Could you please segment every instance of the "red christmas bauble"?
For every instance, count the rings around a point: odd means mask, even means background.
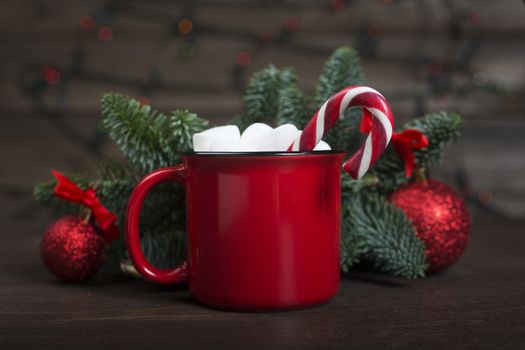
[[[439,181],[430,179],[425,183],[411,183],[401,187],[390,196],[391,202],[403,211],[412,222],[416,230],[417,235],[425,244],[425,252],[429,268],[427,272],[432,273],[440,271],[458,260],[468,244],[471,224],[470,216],[464,201],[447,185]]]
[[[43,237],[41,244],[41,253],[44,264],[52,273],[62,281],[73,282],[84,281],[94,275],[104,264],[105,257],[106,242],[90,222],[85,222],[82,218],[74,216],[67,216],[56,221],[48,228]]]

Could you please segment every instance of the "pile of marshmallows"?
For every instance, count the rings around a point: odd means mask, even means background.
[[[194,152],[280,152],[285,152],[296,139],[300,137],[302,131],[297,129],[293,124],[285,124],[275,128],[263,123],[254,123],[245,129],[241,135],[239,128],[234,125],[230,125],[215,127],[193,135]],[[320,141],[314,149],[314,151],[331,150],[330,146],[325,141]]]

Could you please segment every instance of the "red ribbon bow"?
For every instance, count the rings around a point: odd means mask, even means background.
[[[54,195],[64,200],[84,205],[90,208],[97,224],[102,231],[104,236],[107,241],[111,241],[117,238],[119,234],[118,230],[114,223],[116,219],[116,215],[112,213],[102,205],[97,197],[94,189],[90,188],[84,191],[68,178],[57,171],[52,170],[52,173],[57,180],[57,184],[54,190]]]
[[[412,149],[420,149],[428,146],[429,142],[426,136],[418,130],[414,129],[407,129],[400,133],[393,132],[391,141],[395,149],[403,160],[405,167],[405,176],[410,178],[415,164],[415,157]],[[365,134],[369,133],[372,127],[372,116],[368,113],[363,113],[360,126],[360,131]]]

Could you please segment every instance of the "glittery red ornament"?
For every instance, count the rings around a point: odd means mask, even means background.
[[[390,196],[391,202],[402,210],[412,222],[416,230],[418,237],[424,241],[426,258],[429,265],[429,273],[438,272],[458,260],[464,251],[468,243],[471,224],[471,219],[464,201],[447,185],[439,181],[430,179],[424,183],[411,183],[401,187]]]
[[[96,273],[104,263],[105,257],[105,249],[107,245],[106,241],[93,226],[90,222],[85,222],[82,218],[74,216],[68,216],[58,220],[52,224],[44,234],[41,244],[41,253],[44,263],[49,270],[61,280],[71,282],[77,282],[87,280]]]

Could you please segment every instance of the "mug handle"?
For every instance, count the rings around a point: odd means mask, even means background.
[[[144,201],[148,193],[153,187],[162,182],[167,182],[171,181],[179,183],[183,185],[186,183],[186,171],[187,169],[185,165],[181,165],[171,168],[165,168],[157,170],[147,175],[140,181],[131,194],[128,204],[126,218],[126,233],[127,245],[130,256],[133,263],[138,272],[148,279],[159,284],[173,284],[187,281],[188,271],[186,261],[179,265],[172,268],[160,269],[153,266],[148,262],[142,251],[140,242],[139,225],[140,212]]]

